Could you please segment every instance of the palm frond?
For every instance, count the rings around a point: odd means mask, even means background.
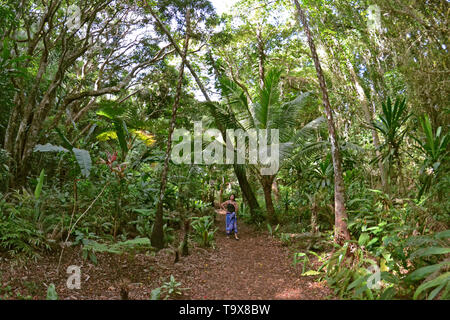
[[[257,121],[257,126],[260,128],[268,128],[268,123],[270,116],[269,114],[272,110],[280,105],[280,98],[279,83],[281,75],[281,70],[271,69],[267,74],[264,80],[264,84],[263,88],[259,90],[258,95],[257,103],[255,106],[255,117]]]
[[[301,146],[303,145],[312,139],[320,128],[322,126],[326,123],[326,119],[322,116],[311,121],[298,130],[292,139],[292,141],[294,141],[297,146]]]

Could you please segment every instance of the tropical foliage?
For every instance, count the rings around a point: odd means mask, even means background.
[[[324,280],[337,297],[356,299],[449,299],[450,209],[448,75],[448,1],[340,0],[295,0],[291,1],[235,0],[225,12],[215,12],[219,1],[200,0],[156,1],[100,0],[20,0],[0,0],[0,260],[15,263],[58,261],[57,270],[69,252],[96,266],[106,256],[116,259],[175,254],[176,263],[191,252],[216,252],[221,235],[219,207],[233,193],[239,202],[238,221],[280,243],[293,254],[292,268],[300,267],[298,276]],[[268,143],[278,137],[279,158],[274,171],[267,171],[270,164],[251,160],[249,143],[225,145],[229,128],[251,136],[252,132],[266,130]],[[181,281],[171,277],[148,295],[152,299],[176,299],[184,296]],[[178,142],[174,130],[183,128],[191,151],[183,163],[173,162],[173,151]],[[233,154],[234,163],[219,162],[209,165],[195,159],[218,156],[210,147],[217,144]],[[46,283],[42,298],[59,299],[54,285]],[[19,298],[8,284],[0,284],[2,298]],[[207,137],[200,144],[194,141],[196,135]],[[216,136],[208,135],[215,128]]]

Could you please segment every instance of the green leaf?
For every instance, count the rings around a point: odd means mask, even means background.
[[[62,132],[59,128],[55,128],[55,130],[56,130],[58,134],[61,138],[63,142],[63,146],[68,149],[73,149],[74,147]]]
[[[82,251],[82,258],[85,260],[87,260],[89,252],[88,250],[84,249]]]
[[[124,122],[120,120],[114,120],[114,126],[119,142],[123,155],[124,156],[128,151],[128,147],[126,141],[126,135]]]
[[[94,265],[97,265],[98,263],[97,257],[96,256],[94,252],[90,252],[89,254],[89,258]]]
[[[75,155],[77,161],[81,170],[81,172],[86,178],[89,177],[90,171],[92,167],[92,163],[90,155],[88,151],[86,150],[74,148],[72,150]]]
[[[370,273],[369,275],[361,276],[354,281],[349,285],[347,289],[349,290],[355,288],[359,286],[370,277]]]
[[[380,275],[381,280],[383,280],[393,284],[397,284],[399,281],[399,279],[394,275],[386,271],[382,271]]]
[[[450,230],[446,230],[435,234],[434,237],[437,239],[443,239],[450,238]]]
[[[411,254],[410,258],[413,259],[419,257],[427,256],[432,255],[445,254],[450,253],[450,248],[440,247],[430,247],[428,248],[423,248],[416,251]]]
[[[98,135],[97,136],[96,138],[100,141],[107,141],[111,139],[118,139],[117,137],[117,133],[115,131],[111,131],[110,129],[110,131],[106,131]]]
[[[362,233],[359,238],[358,243],[360,246],[364,246],[370,239],[370,235],[367,233]]]
[[[314,270],[310,270],[308,271],[307,271],[301,274],[301,276],[312,276],[319,275],[322,273]]]
[[[48,287],[47,291],[46,300],[58,300],[58,296],[56,291],[55,286],[52,282]]]
[[[424,278],[430,274],[438,270],[443,266],[446,265],[450,265],[450,260],[449,262],[445,262],[433,265],[422,267],[414,271],[405,278],[406,281],[416,281]]]
[[[433,300],[436,295],[439,294],[439,293],[446,284],[447,283],[444,283],[434,289],[430,294],[427,299],[428,300]]]
[[[390,300],[394,297],[397,292],[397,291],[394,287],[390,287],[386,289],[385,289],[381,295],[380,298],[380,300]]]
[[[378,241],[378,237],[374,237],[374,238],[370,240],[367,244],[367,248],[368,247],[377,242]]]
[[[46,170],[42,169],[40,175],[37,186],[36,186],[34,194],[36,200],[39,200],[43,185],[44,181],[45,171]]]
[[[436,286],[440,286],[442,284],[447,284],[450,280],[450,272],[445,272],[447,273],[443,274],[436,278],[430,281],[424,283],[419,286],[415,292],[413,298],[415,300],[419,297],[421,293],[425,291],[425,290]]]
[[[156,288],[151,291],[151,295],[150,299],[153,300],[160,300],[161,298],[161,288]]]

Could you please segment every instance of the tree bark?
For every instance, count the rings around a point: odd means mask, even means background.
[[[273,204],[272,197],[272,184],[274,177],[275,176],[262,176],[261,179],[262,184],[264,193],[266,207],[267,213],[267,219],[270,223],[274,224],[278,223]]]
[[[318,219],[318,207],[316,199],[316,195],[314,195],[312,196],[311,213],[311,233],[313,234],[317,234],[319,230],[318,229],[317,221]]]
[[[252,214],[257,215],[259,210],[259,205],[247,179],[245,172],[245,169],[240,169],[235,164],[234,169],[235,173],[240,185],[240,187],[249,202],[250,209]],[[181,56],[182,52],[170,33],[163,23],[157,16],[151,7],[152,6],[147,6],[147,8],[151,14],[160,26],[162,30],[167,36],[169,41],[174,47],[176,52]],[[186,67],[188,68],[196,83],[202,93],[204,97],[207,102],[212,102],[208,94],[206,89],[188,59],[186,59],[185,62]],[[222,137],[226,137],[225,131],[219,128],[222,133]]]
[[[278,203],[280,200],[280,196],[278,184],[277,179],[274,179],[273,183],[272,184],[272,190],[274,194],[275,199]]]
[[[111,1],[102,1],[94,3],[91,8],[82,15],[82,25],[86,26],[85,34],[83,38],[76,37],[65,28],[58,19],[58,11],[61,7],[62,0],[46,2],[43,14],[38,25],[38,32],[31,32],[31,24],[27,24],[28,18],[25,18],[25,30],[28,35],[28,39],[23,41],[26,51],[26,56],[18,62],[21,68],[26,69],[37,63],[37,69],[33,77],[27,80],[20,76],[10,78],[16,90],[13,106],[5,134],[4,147],[8,152],[12,159],[10,167],[12,168],[11,187],[18,187],[24,184],[31,167],[30,160],[35,146],[48,128],[45,123],[52,111],[57,111],[53,123],[57,122],[68,106],[85,98],[96,97],[111,93],[117,93],[128,85],[138,71],[163,58],[164,48],[155,57],[137,65],[116,85],[101,88],[97,87],[101,76],[97,77],[95,88],[92,91],[90,87],[84,91],[78,86],[74,86],[69,93],[59,92],[69,72],[76,64],[79,57],[87,57],[87,62],[92,62],[93,57],[86,54],[93,44],[90,40],[98,40],[106,34],[113,26],[113,20],[121,10],[117,10],[99,26],[94,23],[98,13],[105,9]],[[18,58],[20,51],[16,48],[15,53]],[[114,47],[119,51],[126,46]],[[98,69],[94,62],[92,69]],[[76,42],[75,47],[68,42]],[[19,21],[25,17],[18,17]],[[42,90],[44,83],[46,88]]]
[[[222,180],[220,184],[219,197],[219,207],[223,202],[223,188],[225,181],[224,177],[222,177]]]
[[[261,27],[257,30],[256,35],[257,39],[258,57],[258,61],[259,81],[261,90],[264,86],[265,72],[265,66],[264,68],[266,54],[265,56],[265,48],[264,43],[262,37],[262,27]]]
[[[350,236],[347,225],[347,214],[345,206],[345,192],[342,169],[340,151],[331,106],[329,101],[326,83],[312,36],[306,17],[298,1],[299,0],[294,0],[300,20],[303,25],[314,62],[322,94],[323,103],[325,110],[330,138],[331,146],[331,152],[334,170],[335,193],[334,197],[335,203],[335,240],[337,243],[341,243],[345,240],[349,240]]]
[[[156,210],[155,221],[151,237],[151,242],[152,246],[158,249],[162,249],[164,245],[163,218],[163,206],[169,168],[169,163],[172,146],[172,136],[175,125],[177,112],[182,92],[183,79],[184,75],[184,69],[189,45],[190,33],[190,8],[188,8],[185,15],[186,23],[186,32],[183,51],[181,55],[181,61],[174,103],[172,110],[172,115],[168,135],[168,141],[164,164],[161,176],[161,182],[159,196]]]
[[[247,178],[244,166],[237,164],[233,164],[234,171],[239,183],[242,193],[248,204],[250,209],[251,216],[253,221],[257,221],[260,213],[260,209],[259,205],[252,188]]]

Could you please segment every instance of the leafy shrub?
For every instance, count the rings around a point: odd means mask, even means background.
[[[181,296],[184,290],[187,290],[187,288],[181,288],[181,283],[175,280],[174,276],[172,274],[169,281],[164,282],[164,284],[160,287],[153,289],[151,293],[151,300],[159,300],[162,298],[165,300],[176,298]]]
[[[337,245],[337,249],[322,265],[317,271],[326,270],[324,278],[330,286],[335,289],[334,293],[339,295],[342,298],[367,299],[371,300],[378,299],[391,299],[396,293],[393,289],[393,285],[398,283],[398,278],[387,272],[373,267],[377,265],[376,261],[370,257],[367,251],[357,246],[351,242],[347,242],[341,247]],[[371,282],[374,276],[371,271],[371,267],[379,272],[379,283],[375,283]],[[351,250],[351,256],[347,254]]]
[[[10,176],[10,169],[7,164],[9,160],[9,155],[6,151],[6,150],[0,148],[0,191],[5,190],[7,189],[8,181],[8,180]]]
[[[425,134],[424,140],[420,140],[413,137],[418,143],[418,148],[425,157],[425,158],[420,171],[420,180],[422,184],[418,194],[419,200],[423,194],[429,190],[433,182],[435,182],[439,180],[445,171],[445,160],[449,153],[448,148],[450,140],[450,135],[442,133],[442,127],[438,127],[435,133],[432,127],[431,122],[428,116],[424,115],[418,119]]]
[[[268,222],[267,225],[267,229],[269,233],[270,236],[273,237],[277,235],[278,233],[279,227],[280,229],[280,224],[277,224],[274,229]]]
[[[289,234],[287,233],[281,233],[279,237],[282,244],[282,245],[287,246],[291,243],[291,238]]]
[[[129,240],[124,241],[120,241],[113,243],[103,243],[92,239],[93,238],[99,238],[94,235],[90,234],[91,240],[85,236],[82,232],[76,231],[75,233],[77,236],[74,245],[82,244],[82,256],[86,261],[88,258],[95,264],[97,264],[97,258],[95,254],[99,252],[104,253],[123,254],[125,252],[137,250],[150,249],[151,247],[149,238],[137,238]]]
[[[303,252],[298,252],[294,253],[293,258],[293,263],[292,263],[295,268],[298,263],[302,263],[302,271],[301,275],[304,276],[309,276],[320,275],[321,273],[317,271],[313,270],[310,270],[306,271],[306,269],[310,261],[308,254],[311,254],[317,257],[318,257],[319,261],[323,261],[323,258],[321,257],[316,253],[308,250],[307,254]]]
[[[46,300],[58,300],[58,295],[56,291],[55,286],[52,282],[48,287],[47,291]]]
[[[191,221],[191,226],[194,232],[194,238],[201,246],[206,247],[214,246],[214,235],[218,228],[214,228],[214,222],[211,216],[205,216],[201,217],[191,217],[192,223]]]
[[[407,284],[420,284],[415,291],[413,297],[414,299],[425,298],[431,300],[437,297],[445,300],[450,298],[450,261],[449,257],[450,249],[450,230],[446,230],[429,236],[419,236],[413,237],[405,244],[409,247],[416,245],[416,249],[411,252],[409,259],[413,265],[418,266],[415,270],[409,273],[404,280]]]
[[[7,203],[3,200],[0,200],[0,250],[6,251],[12,256],[21,255],[37,259],[43,251],[51,249],[50,242],[46,236],[47,226],[44,219],[36,215],[39,210],[38,203],[35,197],[30,194],[24,189],[22,194],[18,192],[14,193],[15,203]]]
[[[129,222],[130,225],[135,225],[136,229],[141,236],[147,236],[147,237],[151,235],[153,224],[155,217],[155,210],[153,209],[133,209],[134,212],[139,213],[133,221]]]

